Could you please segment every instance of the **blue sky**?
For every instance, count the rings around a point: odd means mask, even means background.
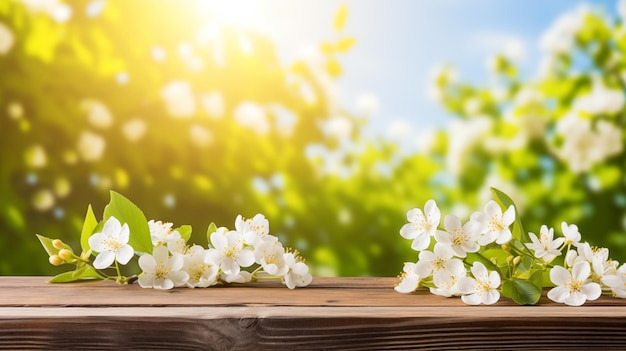
[[[525,0],[440,0],[436,1],[416,0],[345,0],[292,1],[286,0],[267,0],[262,7],[257,4],[254,16],[265,16],[265,22],[259,27],[274,39],[279,54],[286,63],[292,61],[305,46],[317,44],[324,40],[336,37],[332,27],[332,18],[341,4],[345,3],[349,9],[349,17],[344,33],[357,37],[357,45],[340,59],[344,66],[344,74],[338,81],[342,106],[352,110],[356,110],[356,101],[361,94],[374,94],[379,101],[380,109],[371,119],[370,133],[385,133],[393,121],[404,121],[411,130],[410,138],[415,138],[421,131],[444,127],[451,118],[437,103],[428,98],[427,89],[433,68],[443,63],[455,65],[460,79],[486,85],[489,79],[486,63],[489,57],[508,45],[520,54],[518,61],[524,75],[535,73],[540,56],[539,41],[542,35],[561,14],[575,9],[583,4],[600,9],[611,17],[615,17],[617,1]]]

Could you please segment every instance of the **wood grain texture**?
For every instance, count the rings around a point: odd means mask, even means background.
[[[112,282],[93,282],[70,284],[46,284],[48,277],[0,277],[0,349],[67,349],[71,350],[128,349],[177,350],[400,350],[412,349],[433,350],[477,350],[492,349],[515,350],[588,350],[593,349],[626,350],[626,300],[604,297],[578,308],[554,304],[543,297],[538,306],[518,306],[504,299],[493,306],[466,306],[457,298],[445,298],[422,292],[411,295],[400,294],[394,291],[395,278],[316,278],[311,286],[303,289],[289,290],[277,283],[254,283],[241,286],[162,291],[143,289],[136,285],[120,286]]]

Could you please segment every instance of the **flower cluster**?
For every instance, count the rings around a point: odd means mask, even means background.
[[[439,229],[441,214],[434,200],[428,200],[423,209],[413,209],[407,212],[408,223],[401,228],[400,236],[413,240],[411,247],[419,253],[417,262],[405,263],[401,279],[395,290],[402,293],[412,293],[420,287],[426,287],[434,294],[448,297],[460,295],[463,302],[471,305],[496,303],[502,295],[522,304],[535,304],[539,300],[543,288],[551,288],[546,296],[553,301],[579,307],[588,300],[596,300],[603,294],[626,298],[626,264],[619,266],[618,262],[610,259],[608,249],[592,247],[588,242],[581,242],[581,235],[577,226],[563,222],[561,226],[562,236],[555,238],[554,229],[542,224],[538,234],[524,232],[521,222],[516,215],[516,207],[508,196],[496,189],[491,189],[496,200],[490,200],[486,205],[483,212],[474,212],[465,224],[455,215],[447,215],[443,221],[443,228]]]
[[[147,221],[137,207],[119,194],[112,192],[112,200],[105,210],[104,220],[98,223],[89,207],[81,236],[82,255],[76,255],[71,248],[60,240],[37,236],[50,256],[50,263],[54,265],[75,264],[76,270],[53,277],[52,282],[64,282],[85,279],[114,279],[121,284],[136,281],[142,288],[169,289],[176,287],[206,287],[228,283],[244,283],[261,279],[279,279],[290,289],[307,285],[313,280],[308,267],[298,252],[285,249],[276,236],[269,234],[269,221],[260,213],[249,219],[245,219],[240,215],[236,218],[234,231],[211,224],[207,232],[208,248],[186,244],[191,235],[191,226],[172,228],[173,224],[153,220]],[[124,276],[119,265],[126,265],[135,255],[139,256],[138,264],[142,271],[139,275]],[[116,268],[117,276],[111,276],[105,272],[110,268]]]

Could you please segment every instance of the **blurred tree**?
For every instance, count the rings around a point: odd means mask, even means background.
[[[440,164],[448,170],[445,180],[451,190],[446,202],[475,206],[482,203],[489,187],[496,186],[509,193],[520,206],[526,230],[537,233],[542,223],[560,229],[562,221],[578,224],[584,237],[595,245],[611,247],[611,256],[621,261],[626,259],[626,184],[624,138],[626,111],[624,94],[626,73],[626,34],[623,17],[614,22],[601,12],[582,7],[559,18],[540,40],[544,55],[535,77],[523,77],[513,61],[501,54],[489,61],[494,77],[490,86],[482,87],[458,81],[452,66],[444,66],[436,77],[432,91],[444,107],[460,117],[447,131],[441,131],[432,145],[432,154],[441,160]]]
[[[204,244],[204,231],[210,222],[231,227],[238,212],[250,217],[259,211],[270,219],[272,232],[307,256],[317,274],[344,275],[392,275],[410,251],[396,235],[409,201],[430,198],[430,193],[390,183],[390,178],[413,185],[425,182],[434,171],[422,166],[418,177],[413,170],[421,160],[413,160],[396,168],[389,166],[394,154],[391,146],[369,147],[364,151],[352,151],[360,142],[362,119],[351,115],[338,106],[334,92],[334,79],[343,72],[338,57],[354,45],[355,39],[344,34],[348,12],[343,6],[335,17],[336,38],[319,46],[318,51],[285,67],[277,60],[272,43],[264,36],[222,23],[211,7],[202,1],[157,2],[145,0],[128,2],[80,1],[5,1],[0,3],[0,123],[4,136],[0,141],[0,253],[0,274],[54,274],[33,235],[39,233],[76,243],[87,203],[100,213],[111,188],[133,200],[151,218],[191,225],[196,229],[191,241]]]

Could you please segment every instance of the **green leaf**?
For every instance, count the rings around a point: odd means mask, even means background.
[[[36,235],[37,237],[48,254],[50,256],[57,255],[59,251],[59,250],[55,248],[52,244],[53,239],[37,234]]]
[[[344,4],[342,4],[336,14],[334,18],[334,27],[337,31],[341,31],[345,26],[346,22],[347,22],[348,10],[347,6]]]
[[[533,263],[533,259],[531,257],[527,256],[522,256],[521,260],[518,266],[517,265],[517,270],[521,272],[529,272],[531,268]]]
[[[532,305],[536,304],[541,296],[541,288],[529,281],[513,278],[513,279],[505,281],[502,286],[502,294],[506,297],[513,299],[517,303],[523,305]]]
[[[501,191],[497,189],[492,187],[491,190],[495,200],[503,209],[504,212],[508,207],[512,205],[515,210],[515,220],[513,224],[512,233],[514,238],[523,242],[530,242],[530,238],[523,228],[519,211],[513,201],[508,195]]]
[[[92,209],[91,205],[89,205],[87,211],[83,225],[81,233],[80,241],[81,247],[83,252],[89,251],[90,247],[88,241],[89,238],[98,224],[98,222]]]
[[[466,257],[465,262],[471,265],[472,264],[477,261],[483,263],[489,271],[495,271],[500,272],[496,265],[491,261],[485,257],[478,253],[467,253]]]
[[[185,241],[185,243],[187,243],[191,236],[192,232],[192,227],[189,225],[183,225],[178,228],[174,229],[179,232],[181,236]]]
[[[58,275],[54,277],[47,282],[51,283],[61,283],[72,282],[80,280],[104,279],[105,278],[90,267],[86,266],[85,265],[86,269],[82,269],[81,274],[76,274],[76,271],[65,272]]]
[[[216,232],[217,231],[217,227],[213,221],[209,226],[207,230],[207,241],[210,245],[211,241],[211,239],[210,238],[212,233]]]
[[[113,216],[123,224],[124,223],[128,224],[130,231],[130,235],[129,244],[138,252],[151,253],[153,248],[149,229],[146,218],[142,211],[132,202],[120,194],[114,191],[110,192],[111,198],[110,203],[104,208],[104,221]]]

